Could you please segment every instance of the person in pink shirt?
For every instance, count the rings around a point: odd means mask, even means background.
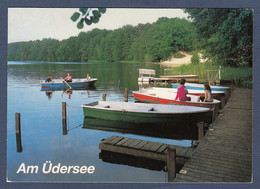
[[[191,97],[188,97],[186,96],[188,92],[184,85],[186,81],[185,79],[181,79],[180,84],[177,89],[177,94],[175,98],[175,100],[179,100],[178,99],[181,101],[191,101]]]
[[[67,77],[65,79],[66,82],[72,82],[72,77],[69,72],[68,74],[67,72]]]

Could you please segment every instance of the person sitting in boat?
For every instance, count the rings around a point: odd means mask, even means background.
[[[204,94],[198,97],[197,102],[201,102],[199,101],[206,102],[212,102],[213,100],[211,92],[211,87],[207,84],[205,84],[204,87]]]
[[[88,79],[86,80],[91,80],[91,77],[89,75],[88,73],[86,78]]]
[[[50,83],[52,81],[51,76],[52,75],[47,75],[49,76],[45,79],[45,83]]]
[[[175,98],[175,100],[179,100],[178,99],[181,101],[191,101],[191,97],[187,97],[188,91],[185,87],[185,85],[184,85],[186,81],[185,79],[181,79],[180,84],[177,89],[177,94]]]
[[[72,77],[69,72],[68,74],[67,72],[67,76],[64,80],[67,82],[72,82]]]

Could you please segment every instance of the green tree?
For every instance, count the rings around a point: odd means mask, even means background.
[[[145,53],[149,57],[153,57],[151,58],[155,61],[168,58],[171,54],[180,50],[192,50],[192,36],[194,36],[194,34],[192,28],[191,23],[184,19],[175,18],[171,19],[167,18],[159,18],[157,22],[151,26],[151,27],[145,34],[145,40],[144,45],[145,49]]]
[[[10,44],[8,46],[8,58],[15,60],[32,60],[72,62],[77,61],[81,61],[85,62],[90,60],[115,61],[133,60],[150,62],[168,58],[173,52],[180,50],[193,50],[192,46],[194,39],[194,33],[193,28],[190,22],[184,19],[176,19],[162,18],[152,24],[140,24],[135,27],[128,25],[112,31],[108,30],[93,29],[92,31],[79,33],[78,37],[71,37],[68,39],[61,41],[50,39],[44,39],[40,41],[23,42]]]
[[[185,12],[189,14],[193,24],[194,24],[197,29],[200,46],[211,58],[215,62],[220,64],[224,64],[234,66],[245,64],[252,66],[253,44],[253,9],[185,9]]]

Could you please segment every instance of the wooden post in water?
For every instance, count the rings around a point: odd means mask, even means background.
[[[104,93],[102,97],[103,101],[106,101],[106,94]]]
[[[22,148],[21,137],[21,124],[20,117],[20,113],[15,113],[15,118],[16,134],[16,138],[17,148],[17,152],[22,152]]]
[[[208,123],[200,122],[198,124],[197,122],[198,132],[198,139],[200,142],[203,138],[206,132],[206,130],[209,126],[209,124]]]
[[[219,104],[214,104],[213,113],[212,118],[212,122],[213,122],[217,119],[219,110]]]
[[[231,91],[230,90],[226,90],[225,94],[226,96],[226,101],[229,99]]]
[[[66,108],[66,102],[62,102],[62,121],[63,131],[63,135],[67,135],[67,116],[65,115],[67,115],[66,111],[67,113]]]
[[[129,89],[125,88],[125,102],[128,102],[128,90]]]
[[[198,138],[199,142],[203,139],[204,135],[204,122],[199,122],[198,124],[197,122],[198,132]]]
[[[221,102],[221,109],[223,109],[226,103],[226,97],[224,96],[222,96],[220,100]]]
[[[167,152],[167,162],[168,178],[168,182],[173,182],[174,178],[175,180],[176,174],[176,149],[171,147],[168,147]]]

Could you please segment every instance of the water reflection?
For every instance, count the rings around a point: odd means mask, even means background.
[[[131,126],[126,123],[120,123],[117,128],[109,121],[105,121],[96,125],[91,123],[89,118],[87,124],[82,127],[83,119],[83,113],[80,105],[97,101],[102,99],[102,94],[106,92],[108,101],[124,101],[124,91],[126,87],[130,92],[138,89],[137,79],[138,75],[137,68],[146,68],[155,69],[158,75],[164,74],[158,65],[143,64],[97,63],[90,64],[60,63],[29,63],[23,64],[19,62],[16,64],[8,65],[8,93],[7,144],[7,176],[9,181],[14,182],[102,182],[165,182],[165,173],[162,171],[151,171],[147,169],[141,169],[131,166],[124,166],[127,164],[115,165],[105,162],[98,157],[100,152],[98,145],[103,138],[107,138],[113,135],[120,135],[120,133],[137,133],[130,137],[157,142],[165,143],[174,145],[189,146],[191,141],[182,139],[192,139],[196,140],[197,136],[196,127],[177,130],[149,125],[140,128],[141,125],[136,124]],[[100,79],[95,85],[97,89],[93,88],[89,89],[73,89],[69,100],[69,94],[64,91],[51,90],[41,91],[39,81],[45,78],[50,73],[54,78],[58,78],[69,71],[74,78],[81,78],[86,77],[87,72],[92,76]],[[17,170],[22,163],[41,166],[45,161],[50,161],[67,165],[94,165],[97,171],[91,175],[57,174],[53,175],[51,174],[47,175],[39,172],[38,174],[16,174]],[[22,153],[17,153],[17,144],[14,126],[15,119],[13,115],[15,112],[19,112],[23,115],[22,124]],[[63,127],[61,117],[61,102],[67,102],[68,106],[68,123],[66,127]],[[129,95],[129,101],[134,102],[133,95]],[[188,132],[192,133],[193,128],[195,136],[189,135]],[[101,129],[98,125],[105,127]],[[175,138],[178,140],[170,140]],[[109,130],[115,128],[115,130]]]
[[[143,136],[172,139],[183,140],[198,140],[198,130],[196,126],[197,125],[178,125],[180,124],[175,125],[174,123],[170,124],[157,124],[153,123],[145,124],[132,123],[116,121],[111,121],[86,117],[84,119],[83,127],[81,128],[87,129],[91,129],[105,131],[121,133],[126,134],[131,134]]]
[[[131,156],[123,154],[112,152],[101,150],[101,152],[99,154],[99,158],[103,161],[109,163],[116,164],[120,164],[137,167],[139,168],[143,168],[151,170],[162,171],[166,172],[165,171],[165,162],[161,161],[158,161],[150,159],[138,157]]]
[[[47,91],[45,92],[47,97],[48,97],[49,100],[51,100],[53,93],[53,91]]]
[[[71,99],[73,92],[74,91],[81,91],[81,93],[83,92],[87,94],[88,95],[90,95],[92,90],[93,91],[97,89],[96,88],[93,84],[93,86],[81,88],[74,87],[71,89],[64,90],[64,88],[49,90],[51,89],[41,88],[41,91],[45,91],[45,93],[49,100],[51,100],[52,97],[54,92],[57,91],[63,91],[62,96],[61,94],[62,98],[64,94],[67,95],[68,99]]]
[[[112,152],[101,150],[101,152],[99,154],[99,158],[103,161],[109,163],[115,164],[119,164],[131,166],[139,168],[143,168],[145,169],[157,171],[161,171],[166,172],[166,162],[164,161],[155,160],[151,159],[133,156],[127,155],[120,153]],[[179,172],[182,168],[184,164],[181,164],[177,162],[176,167],[176,172]]]

